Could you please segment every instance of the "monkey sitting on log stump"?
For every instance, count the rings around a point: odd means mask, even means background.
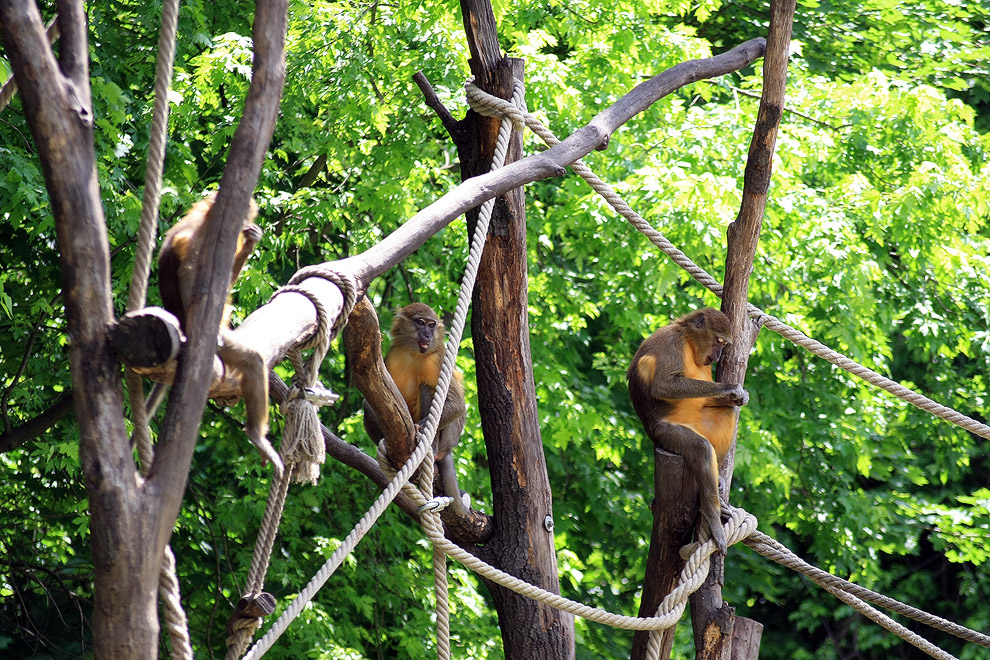
[[[699,488],[701,517],[720,553],[726,554],[726,541],[721,521],[718,485],[718,467],[725,456],[734,436],[736,419],[735,407],[748,403],[749,395],[739,384],[713,383],[711,367],[721,356],[724,347],[732,341],[730,321],[722,312],[711,308],[704,308],[681,317],[656,331],[642,342],[627,372],[631,400],[648,436],[656,446],[683,457]]]

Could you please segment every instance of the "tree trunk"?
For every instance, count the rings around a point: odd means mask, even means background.
[[[722,311],[726,313],[732,324],[735,342],[724,351],[716,370],[716,381],[743,384],[750,352],[759,330],[749,321],[746,310],[749,279],[758,242],[769,189],[776,136],[783,110],[789,45],[796,0],[772,0],[770,21],[764,65],[764,87],[745,171],[743,197],[738,218],[728,227],[725,286],[723,292]],[[697,659],[730,660],[733,626],[733,609],[721,599],[724,580],[724,559],[714,554],[711,560],[711,570],[705,584],[691,596],[690,603]],[[734,440],[720,470],[721,489],[727,501],[734,463],[735,444]]]
[[[497,199],[473,297],[472,328],[478,379],[479,403],[491,474],[496,535],[480,550],[484,557],[505,571],[555,593],[560,593],[553,534],[551,493],[539,427],[528,328],[526,225],[523,188],[518,188]],[[574,657],[574,617],[494,584],[489,585],[500,621],[505,657],[524,659]],[[514,80],[523,81],[523,61],[501,58],[492,10],[487,0],[462,3],[465,27],[472,52],[471,68],[478,86],[502,98],[511,98]],[[464,179],[489,171],[500,122],[469,112],[463,123],[463,140],[457,145]],[[512,136],[506,162],[520,159],[523,135],[516,131]],[[478,212],[468,213],[469,232],[475,231]]]
[[[28,0],[0,1],[0,34],[21,91],[24,109],[40,158],[56,224],[70,351],[75,415],[80,429],[80,454],[89,501],[94,570],[93,650],[96,658],[155,659],[159,648],[157,609],[159,572],[163,550],[174,526],[210,381],[220,316],[228,288],[235,241],[271,135],[284,76],[285,1],[259,2],[255,24],[255,64],[244,117],[231,146],[230,167],[225,170],[223,185],[209,223],[208,238],[195,284],[203,296],[190,315],[187,345],[176,378],[156,460],[146,481],[138,477],[122,413],[123,403],[119,364],[106,335],[113,318],[108,239],[99,195],[93,140],[85,14],[82,2],[59,1],[60,55],[56,62],[35,3]]]
[[[679,549],[691,541],[698,517],[698,494],[697,483],[692,474],[686,470],[683,458],[655,447],[654,452],[655,465],[654,486],[655,495],[651,507],[654,520],[638,617],[651,617],[655,615],[662,600],[676,585],[685,562],[680,558]],[[635,631],[633,641],[631,660],[641,660],[645,659],[650,635],[650,631]],[[675,626],[664,632],[659,657],[663,659],[670,657],[674,636]]]

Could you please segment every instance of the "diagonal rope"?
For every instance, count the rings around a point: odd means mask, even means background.
[[[749,316],[762,325],[829,362],[911,404],[985,439],[990,439],[990,427],[957,411],[909,389],[837,352],[749,303],[747,307]],[[721,298],[722,286],[718,281],[695,263],[643,218],[629,207],[612,189],[579,160],[571,164],[571,168],[584,179],[621,215],[679,266],[712,292]],[[469,103],[475,111],[488,116],[506,116],[516,123],[524,123],[550,147],[559,143],[559,139],[534,116],[509,105],[503,100],[483,92],[470,82],[465,84]]]
[[[245,587],[245,593],[228,622],[227,660],[235,660],[243,654],[262,620],[258,613],[270,614],[274,608],[258,608],[257,603],[274,605],[274,599],[262,591],[276,535],[279,527],[290,482],[310,482],[316,484],[325,453],[316,406],[335,402],[338,396],[318,386],[319,368],[328,350],[332,338],[345,325],[357,298],[357,285],[351,276],[339,273],[331,268],[319,266],[310,269],[302,278],[298,274],[285,286],[276,291],[271,298],[290,291],[304,296],[316,307],[317,327],[313,336],[290,350],[289,356],[294,368],[293,383],[282,405],[285,423],[280,451],[285,468],[271,486]],[[318,297],[297,284],[307,277],[319,277],[333,283],[340,289],[343,299],[341,311],[331,327],[328,312]],[[302,349],[315,349],[307,361],[303,360]]]
[[[422,462],[428,451],[432,449],[431,442],[425,434],[419,434],[419,440],[416,448],[406,463],[323,566],[285,610],[261,639],[260,638],[244,657],[244,660],[255,660],[263,655],[285,631],[288,626],[311,600],[375,523]]]
[[[683,612],[689,595],[703,583],[709,571],[709,557],[716,550],[710,539],[695,545],[687,559],[678,584],[664,599],[655,617],[628,617],[585,605],[532,585],[489,565],[444,537],[439,511],[450,502],[450,498],[432,498],[432,440],[453,371],[456,350],[446,351],[431,411],[417,436],[417,445],[410,458],[324,566],[283,613],[268,632],[249,652],[245,659],[255,660],[267,650],[308,603],[371,527],[401,488],[419,505],[423,529],[434,546],[434,564],[438,606],[438,658],[449,660],[449,625],[440,621],[447,604],[445,556],[450,556],[484,577],[518,593],[598,623],[631,630],[665,630],[676,624]],[[724,526],[729,544],[743,541],[760,554],[806,575],[841,600],[926,653],[940,660],[956,659],[867,604],[876,604],[978,644],[990,647],[990,637],[931,615],[822,571],[806,563],[773,539],[757,531],[755,518],[741,509],[726,507],[728,519]],[[490,213],[483,209],[476,230],[447,347],[455,349],[459,344],[477,268],[473,255],[476,244],[483,245]],[[652,634],[646,656],[652,660],[659,656],[659,636]],[[422,469],[421,489],[407,482],[409,478],[420,465]],[[522,94],[520,84],[515,91]],[[388,463],[382,455],[379,461]]]
[[[179,6],[178,0],[164,0],[156,66],[156,77],[144,192],[136,255],[130,283],[127,311],[134,311],[145,305],[151,257],[155,243],[169,111],[168,93],[172,80]],[[182,608],[179,585],[175,572],[175,558],[170,547],[166,544],[159,576],[159,597],[162,603],[173,656],[179,660],[193,660],[193,653],[188,632],[188,621]],[[130,369],[125,369],[125,376],[131,408],[134,440],[137,449],[143,477],[149,473],[154,456],[141,376]],[[49,26],[49,37],[54,39],[58,32],[55,22]]]

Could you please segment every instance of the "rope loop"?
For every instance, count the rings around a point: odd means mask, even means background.
[[[425,514],[437,512],[438,513],[447,508],[453,501],[453,497],[441,496],[434,496],[434,497],[426,501],[426,503],[418,507],[417,512],[421,516]]]
[[[521,132],[525,129],[531,116],[526,110],[524,103],[515,103],[516,96],[515,87],[521,85],[520,81],[515,81],[513,99],[512,101],[502,99],[483,91],[474,84],[474,76],[470,76],[464,83],[467,101],[472,110],[486,117],[499,118],[506,118],[510,120],[514,131]],[[523,95],[519,94],[520,100]]]
[[[329,330],[328,336],[331,340],[344,326],[357,300],[358,288],[358,283],[352,275],[338,271],[326,264],[318,264],[305,267],[296,272],[287,285],[278,290],[272,297],[286,291],[295,291],[314,299],[296,287],[303,281],[312,277],[317,277],[335,284],[340,290],[344,299],[341,313]],[[321,326],[325,321],[326,315],[324,310]],[[321,306],[315,302],[319,314]]]

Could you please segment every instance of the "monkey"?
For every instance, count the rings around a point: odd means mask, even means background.
[[[264,359],[258,351],[238,340],[230,329],[231,306],[229,300],[229,292],[252,251],[262,236],[262,230],[254,221],[257,214],[257,204],[252,201],[238,238],[228,289],[228,299],[225,304],[218,332],[218,354],[226,369],[230,369],[239,377],[247,418],[245,432],[261,453],[262,463],[270,461],[277,475],[281,475],[283,467],[280,457],[266,438],[268,422],[268,370]],[[215,200],[214,192],[192,206],[186,215],[166,232],[158,258],[159,292],[165,309],[175,315],[184,331],[189,308],[193,303],[194,269],[197,255],[206,248],[203,244],[203,231]]]
[[[718,468],[731,443],[735,428],[735,407],[745,405],[750,396],[739,384],[712,382],[711,365],[720,359],[723,349],[732,342],[730,320],[721,311],[705,307],[681,317],[656,331],[642,342],[626,372],[631,400],[648,436],[655,445],[683,457],[699,488],[701,517],[720,553],[726,554],[726,542],[720,515]]]
[[[391,328],[392,343],[384,359],[386,367],[405,401],[413,421],[418,425],[429,414],[445,354],[444,324],[427,304],[413,303],[396,311]],[[435,459],[445,494],[453,499],[452,507],[458,515],[467,515],[470,499],[466,493],[462,494],[458,486],[452,451],[459,440],[465,424],[466,408],[462,373],[455,369],[443,406],[434,443]],[[376,413],[366,403],[364,420],[365,428],[371,438],[377,440],[383,436]]]

